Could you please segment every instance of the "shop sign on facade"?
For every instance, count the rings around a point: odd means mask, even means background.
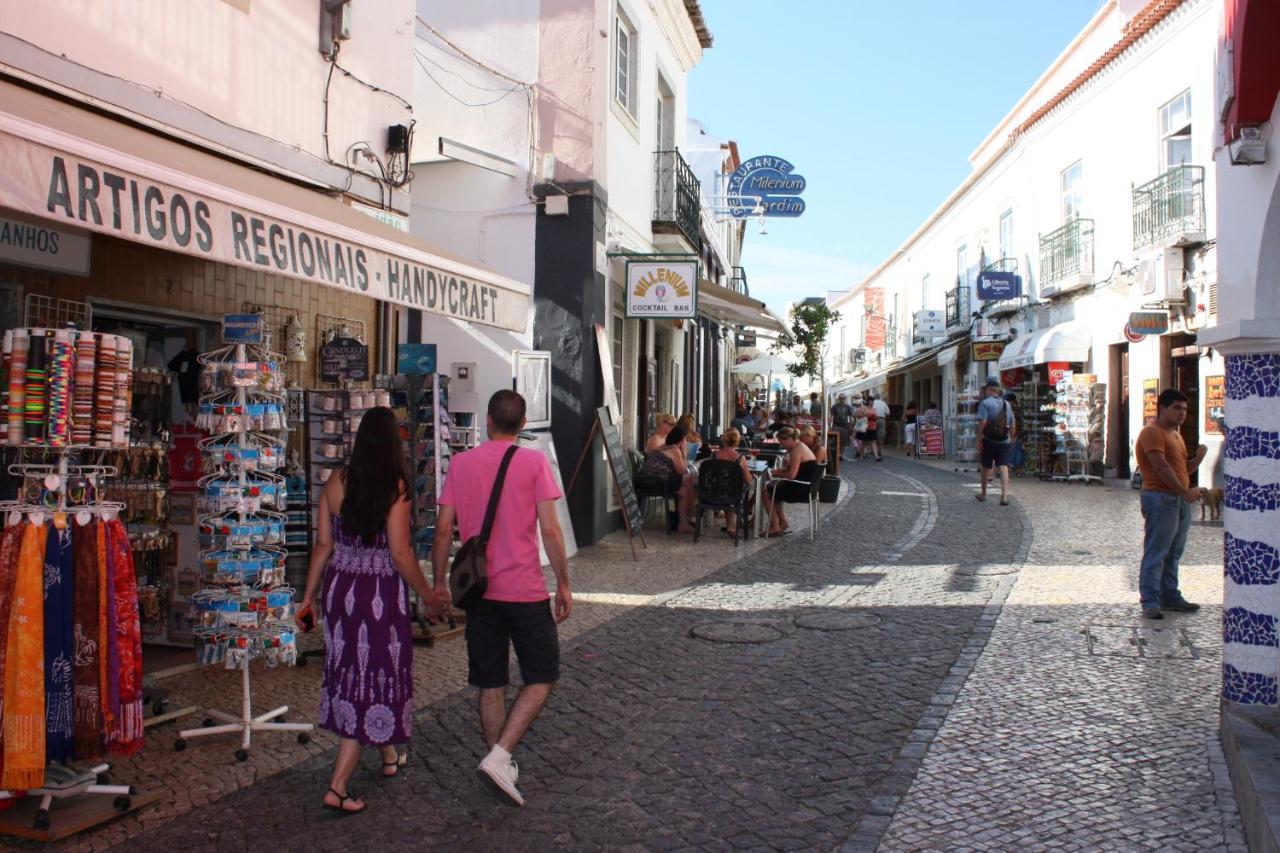
[[[739,347],[755,347],[757,343],[756,332],[748,331],[738,331],[735,336],[735,345]]]
[[[90,268],[90,238],[86,236],[27,222],[0,216],[0,261],[16,265],[82,276],[88,276]]]
[[[806,178],[794,172],[794,166],[782,158],[767,155],[752,158],[742,163],[729,177],[727,184],[728,205],[733,216],[740,219],[755,215],[792,218],[800,216],[805,210],[805,202],[799,197],[806,187]]]
[[[697,286],[699,263],[694,260],[656,260],[652,261],[628,261],[626,266],[627,296],[625,316],[643,318],[695,318],[697,313]]]
[[[1205,419],[1204,430],[1206,434],[1222,435],[1225,416],[1225,377],[1221,375],[1213,375],[1205,377]]]
[[[461,264],[453,265],[431,253],[300,210],[291,210],[196,177],[81,142],[102,160],[84,158],[9,134],[0,113],[0,162],[7,164],[0,176],[0,206],[35,216],[70,222],[83,229],[214,261],[279,274],[458,319],[524,332],[527,325],[530,297],[509,279]],[[164,178],[146,177],[151,170]],[[128,169],[109,161],[127,162]]]
[[[1055,387],[1065,378],[1071,374],[1071,364],[1068,362],[1049,362],[1047,365],[1050,387]]]
[[[977,299],[987,301],[1000,300],[1018,298],[1021,294],[1021,278],[1018,274],[1011,272],[991,270],[985,270],[978,273],[977,284]]]
[[[921,342],[946,335],[944,311],[932,309],[916,311],[913,315],[913,340]]]
[[[976,341],[972,343],[971,360],[977,362],[994,361],[998,361],[1003,353],[1006,345],[1005,341]]]
[[[1142,311],[1130,313],[1127,329],[1137,335],[1163,335],[1169,331],[1169,314],[1165,311]]]
[[[369,346],[354,338],[338,336],[322,345],[320,349],[320,380],[324,382],[363,381],[369,378]]]

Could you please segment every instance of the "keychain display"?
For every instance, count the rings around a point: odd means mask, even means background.
[[[129,445],[133,390],[133,342],[126,337],[72,329],[18,328],[5,331],[0,356],[0,382],[5,390],[0,396],[1,443],[16,447],[72,448],[76,447],[123,448]]]
[[[270,722],[288,709],[282,707],[260,715],[251,712],[249,663],[261,659],[268,668],[298,663],[294,617],[294,590],[286,584],[285,515],[289,492],[285,477],[276,471],[285,465],[287,420],[283,358],[257,345],[238,344],[200,356],[202,396],[197,411],[197,424],[212,434],[199,442],[204,475],[198,482],[201,588],[188,596],[198,663],[242,671],[244,702],[240,715],[209,711],[221,725],[181,731],[174,748],[184,750],[188,737],[240,733],[239,760],[247,760],[252,731],[292,731],[303,744],[309,740],[310,724]]]

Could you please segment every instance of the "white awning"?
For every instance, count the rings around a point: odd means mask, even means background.
[[[1091,346],[1091,337],[1087,329],[1075,322],[1065,322],[1033,333],[1006,346],[998,364],[1000,371],[1051,362],[1088,362]]]
[[[764,303],[704,279],[699,282],[698,305],[700,313],[729,325],[743,325],[776,333],[784,332],[784,325],[769,312]]]

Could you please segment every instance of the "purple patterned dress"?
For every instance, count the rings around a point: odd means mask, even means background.
[[[326,655],[318,724],[340,736],[355,739],[367,747],[408,742],[413,712],[411,626],[408,587],[392,563],[384,529],[372,547],[344,531],[339,515],[332,516],[334,548],[325,576],[322,598]]]

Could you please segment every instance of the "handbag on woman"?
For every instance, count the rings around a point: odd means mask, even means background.
[[[449,579],[451,597],[455,607],[465,610],[479,603],[487,590],[488,581],[487,564],[487,547],[491,533],[501,492],[509,465],[518,448],[514,443],[506,452],[499,467],[480,533],[467,539],[461,546],[452,563]]]

